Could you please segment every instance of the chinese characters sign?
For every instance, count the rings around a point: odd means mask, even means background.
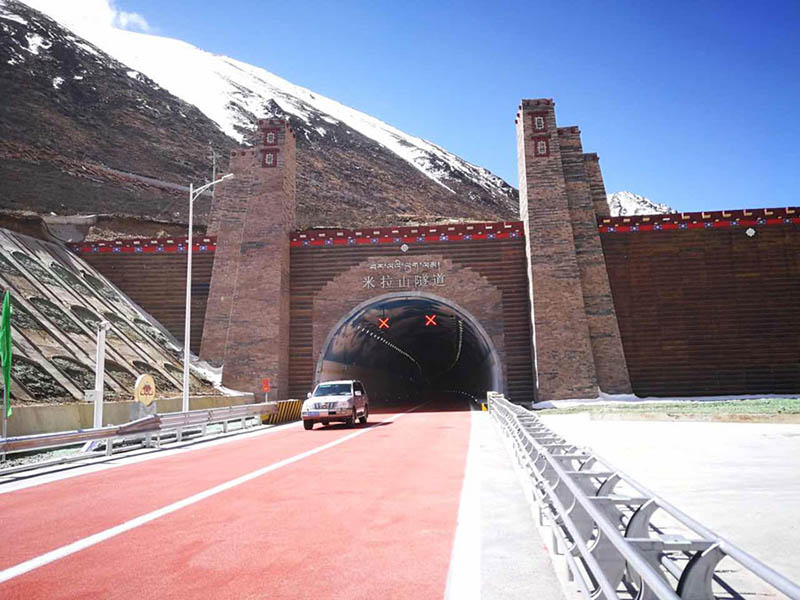
[[[435,260],[413,261],[396,260],[384,262],[374,262],[369,265],[370,273],[364,276],[362,280],[363,289],[380,289],[384,290],[391,289],[402,290],[441,287],[445,285],[445,274],[441,273],[441,261]]]
[[[445,285],[445,275],[439,271],[434,273],[421,273],[412,275],[400,274],[368,275],[363,277],[362,282],[363,289],[409,289],[424,288],[441,287]]]

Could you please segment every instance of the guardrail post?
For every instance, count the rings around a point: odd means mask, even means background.
[[[725,555],[720,549],[718,543],[702,552],[697,552],[685,568],[678,583],[677,592],[682,600],[714,600],[712,585],[715,570],[718,563]]]

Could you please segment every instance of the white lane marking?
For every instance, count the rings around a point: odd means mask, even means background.
[[[422,404],[402,413],[396,414],[370,427],[365,428],[328,443],[261,468],[188,497],[120,524],[58,548],[0,571],[0,583],[4,582],[95,545],[208,498],[243,484],[266,474],[324,451],[371,431],[380,428],[380,423],[392,422],[422,406]]]
[[[479,599],[481,595],[481,550],[482,546],[481,525],[481,475],[480,442],[478,419],[484,415],[480,412],[470,411],[470,436],[457,520],[457,524],[444,596],[445,600],[464,600]]]
[[[51,471],[39,474],[33,471],[9,475],[4,480],[0,477],[0,495],[16,491],[119,467],[209,448],[224,444],[278,432],[301,425],[301,421],[269,427],[259,427],[247,432],[234,433],[221,437],[204,440],[200,439],[188,440],[179,445],[158,450],[154,448],[135,450],[130,454],[119,454],[110,458],[98,457],[93,459],[87,458],[86,462],[80,461],[53,466]]]

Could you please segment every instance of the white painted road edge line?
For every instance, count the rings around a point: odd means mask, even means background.
[[[482,542],[481,529],[481,464],[478,419],[483,417],[483,413],[476,411],[470,411],[470,432],[463,485],[460,498],[456,529],[444,596],[445,600],[462,600],[481,599],[481,574],[482,570],[481,559]]]
[[[58,548],[0,571],[0,583],[2,583],[95,545],[208,498],[243,484],[271,472],[329,449],[380,427],[379,423],[392,422],[422,406],[418,405],[408,410],[376,423],[371,427],[364,428],[331,442],[261,468],[150,512],[120,524]]]

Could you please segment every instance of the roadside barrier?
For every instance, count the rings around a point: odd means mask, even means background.
[[[300,419],[303,400],[290,399],[277,402],[277,410],[272,414],[265,415],[262,419],[264,424],[278,424],[296,421]]]
[[[206,434],[208,425],[215,424],[222,424],[224,433],[228,431],[229,422],[239,421],[243,430],[250,421],[253,426],[258,426],[266,416],[271,416],[279,410],[274,402],[258,403],[227,407],[151,415],[122,425],[82,430],[13,437],[5,439],[0,438],[0,455],[81,444],[88,442],[105,442],[105,456],[113,454],[115,442],[130,441],[141,441],[141,446],[148,447],[153,445],[160,446],[163,437],[174,436],[177,441],[182,441],[182,436],[191,431]],[[50,461],[40,462],[0,469],[0,475],[46,466],[64,463],[102,455],[94,450]],[[127,445],[125,449],[133,449],[137,445]]]
[[[776,596],[775,591],[793,600],[800,600],[800,587],[755,558],[705,527],[597,455],[571,444],[545,426],[534,413],[508,401],[501,393],[489,392],[487,398],[490,413],[511,440],[521,467],[531,477],[531,492],[538,508],[539,526],[549,527],[552,537],[551,548],[556,555],[564,557],[568,580],[585,599],[688,600],[712,600],[720,598],[740,598],[759,595]],[[717,567],[725,559],[723,569]]]

